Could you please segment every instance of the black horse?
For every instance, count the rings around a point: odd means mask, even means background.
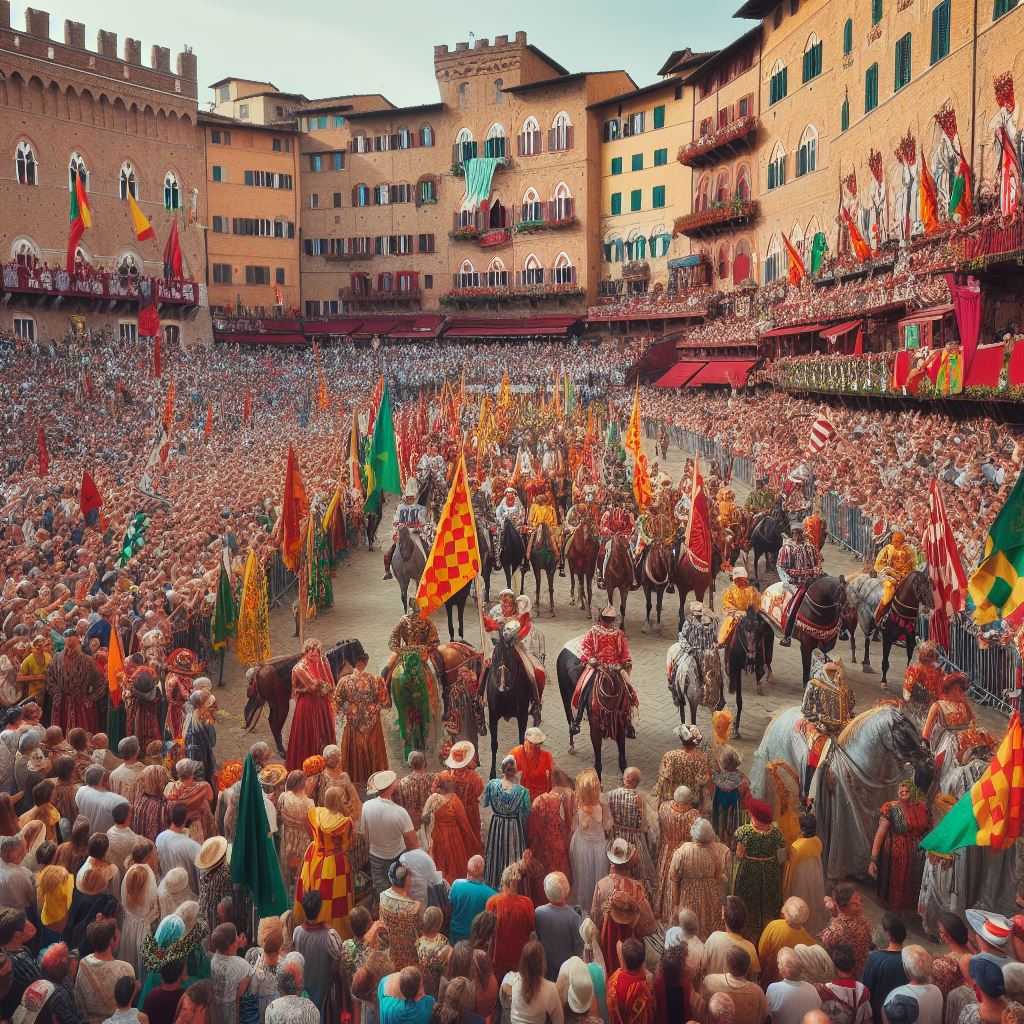
[[[843,576],[822,576],[809,585],[798,612],[799,617],[792,634],[800,643],[803,670],[802,685],[806,686],[810,677],[811,655],[816,648],[827,654],[834,646],[848,608],[848,598],[846,582]]]
[[[485,673],[483,683],[487,701],[492,755],[490,778],[494,778],[497,772],[498,726],[500,721],[515,719],[518,725],[520,746],[524,741],[527,721],[532,691],[525,666],[514,648],[512,640],[508,639],[503,628],[494,640],[491,661]]]
[[[764,555],[766,571],[774,569],[784,540],[784,536],[789,534],[790,528],[789,518],[779,501],[773,511],[764,515],[756,524],[751,533],[751,544],[754,556],[755,585],[760,586],[758,572],[759,560]]]
[[[505,575],[507,587],[511,589],[513,585],[513,577],[516,571],[523,569],[525,558],[525,545],[522,535],[510,518],[505,518],[499,537],[499,564]],[[522,578],[519,592],[522,593]]]
[[[475,590],[475,577],[444,602],[448,623],[449,638],[453,643],[456,638],[454,628],[453,611],[457,613],[458,621],[458,638],[464,641],[464,610],[471,593]],[[480,566],[480,574],[483,584],[482,600],[486,606],[490,604],[490,577],[493,567],[493,554],[489,537],[485,531],[478,534],[478,546]]]
[[[743,706],[742,689],[742,676],[745,671],[754,672],[759,696],[763,694],[762,680],[767,671],[770,678],[774,641],[773,634],[767,623],[750,607],[732,629],[725,646],[725,662],[728,679],[728,693],[735,695],[736,711],[734,727],[736,737],[740,738],[740,724]],[[717,711],[725,707],[724,693]]]

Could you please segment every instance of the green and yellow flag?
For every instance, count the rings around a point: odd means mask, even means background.
[[[978,625],[984,625],[1012,615],[1024,602],[1024,473],[1021,473],[991,528],[985,542],[984,554],[981,562],[968,581],[968,594],[973,606],[973,618]]]
[[[386,491],[399,495],[402,489],[394,426],[390,402],[389,385],[385,382],[373,429],[371,446],[365,468],[367,480],[364,512],[380,515],[382,494]]]
[[[221,651],[226,647],[228,636],[235,636],[236,630],[236,610],[229,577],[225,566],[221,563],[213,617],[211,621],[211,643],[214,651]]]

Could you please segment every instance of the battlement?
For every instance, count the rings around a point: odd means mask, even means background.
[[[176,56],[175,67],[172,71],[170,48],[155,45],[151,48],[149,66],[143,64],[141,40],[125,38],[119,55],[117,32],[101,29],[97,32],[95,51],[86,47],[86,28],[83,23],[70,20],[64,21],[63,42],[50,38],[50,12],[26,7],[24,31],[11,25],[11,0],[0,0],[0,49],[7,49],[100,74],[104,74],[189,97],[197,96],[197,62],[195,54],[187,48]]]
[[[511,48],[524,48],[528,45],[526,31],[518,31],[510,42],[510,36],[504,35],[496,36],[492,44],[487,38],[480,38],[473,41],[472,45],[468,42],[457,42],[452,50],[446,45],[438,45],[434,47],[434,54],[435,62],[451,55],[471,52],[475,55],[480,54],[490,54],[497,50],[505,50]]]

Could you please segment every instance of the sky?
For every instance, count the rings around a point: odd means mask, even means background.
[[[488,38],[525,30],[530,41],[573,72],[625,69],[641,87],[657,80],[660,67],[671,51],[689,46],[696,51],[716,49],[753,26],[750,22],[732,19],[742,0],[527,0],[486,4],[475,14],[452,0],[393,0],[360,4],[360,16],[351,15],[355,0],[177,0],[172,4],[126,4],[112,0],[39,0],[12,4],[12,27],[23,27],[25,5],[50,11],[50,36],[62,41],[64,19],[85,21],[87,48],[95,49],[97,29],[118,32],[120,53],[125,36],[141,39],[144,64],[154,44],[170,47],[173,55],[189,44],[198,56],[201,105],[211,99],[210,83],[230,76],[270,81],[283,91],[300,92],[311,98],[362,92],[382,92],[398,106],[434,102],[438,95],[433,73],[433,45]]]

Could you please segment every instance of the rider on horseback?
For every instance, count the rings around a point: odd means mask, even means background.
[[[537,529],[542,525],[547,525],[553,547],[552,551],[553,555],[558,549],[558,522],[556,509],[548,501],[548,493],[543,490],[535,493],[530,509],[527,524],[529,535],[526,550],[526,560],[530,560]]]
[[[876,558],[874,566],[876,572],[881,579],[883,587],[881,599],[875,613],[876,626],[881,624],[900,584],[916,568],[916,553],[913,547],[906,543],[904,532],[894,529],[890,543],[883,547]]]
[[[635,579],[640,581],[642,569],[649,546],[657,539],[670,546],[674,538],[675,528],[673,517],[671,495],[671,480],[665,473],[659,473],[654,491],[654,501],[647,510],[638,517],[636,524],[636,542],[634,551]]]
[[[504,526],[506,519],[511,519],[514,526],[518,529],[522,528],[525,521],[525,512],[515,487],[505,486],[503,500],[495,507],[495,517],[499,532]]]
[[[701,601],[691,601],[687,606],[687,613],[677,638],[679,650],[667,667],[668,677],[670,684],[675,675],[676,669],[682,656],[687,653],[694,655],[698,660],[705,651],[716,648],[717,644],[716,628],[717,620],[712,616],[706,614]]]
[[[723,619],[718,634],[717,643],[720,648],[724,648],[725,644],[740,618],[751,608],[757,610],[760,604],[760,596],[757,590],[750,584],[747,569],[741,564],[737,564],[732,571],[732,584],[724,593],[722,599]]]
[[[528,650],[524,642],[532,627],[529,597],[523,596],[517,600],[513,591],[506,588],[499,593],[499,604],[492,607],[489,614],[483,616],[484,627],[490,632],[498,632],[510,623],[517,624],[516,635],[513,646],[523,665],[532,690],[530,712],[535,725],[539,725],[541,718],[542,695],[545,678],[545,669]]]
[[[612,507],[603,514],[600,527],[602,540],[599,555],[599,574],[598,587],[604,587],[604,575],[611,546],[609,542],[613,536],[618,535],[626,538],[628,542],[632,535],[635,524],[633,513],[624,507],[624,498],[621,492],[615,491],[612,495]]]
[[[570,730],[571,737],[579,733],[583,716],[589,704],[596,674],[594,670],[600,665],[610,672],[619,674],[625,687],[629,708],[638,707],[638,698],[630,680],[632,661],[628,641],[624,633],[618,626],[618,612],[609,605],[601,612],[597,623],[584,635],[580,644],[580,659],[588,667],[580,674],[571,703],[575,714]],[[630,717],[625,728],[627,738],[635,738],[635,730]]]
[[[587,484],[583,489],[583,499],[573,504],[565,516],[563,528],[563,541],[558,569],[559,575],[565,577],[565,561],[569,553],[575,531],[589,518],[593,523],[595,528],[599,527],[600,511],[595,501],[596,489],[593,485]]]
[[[775,506],[777,498],[775,491],[769,487],[768,477],[762,476],[757,479],[755,489],[748,496],[745,506],[748,510],[757,513],[767,513]]]
[[[442,502],[447,490],[447,469],[444,456],[440,452],[438,439],[434,434],[427,439],[425,452],[418,461],[415,475],[420,488],[425,488],[431,484],[432,493],[441,495]]]
[[[496,554],[497,522],[494,505],[490,498],[481,488],[480,480],[475,476],[470,479],[471,503],[478,532],[485,531],[490,540],[491,548],[497,561]]]
[[[795,593],[787,611],[783,637],[780,642],[780,646],[790,646],[798,612],[809,585],[822,576],[822,561],[820,553],[814,545],[804,541],[804,531],[802,525],[796,523],[791,530],[791,537],[785,540],[777,558],[777,572],[784,585]]]
[[[439,650],[440,643],[436,627],[430,619],[421,618],[419,608],[415,605],[398,621],[389,638],[388,647],[397,656],[389,660],[389,664],[385,672],[385,677],[389,682],[395,667],[407,652],[414,652],[419,654],[425,667],[434,674],[437,694],[443,692],[446,676],[445,666]]]
[[[424,545],[421,533],[426,524],[426,509],[417,500],[417,484],[415,479],[411,478],[407,481],[402,503],[396,510],[392,525],[393,531],[392,543],[384,557],[385,574],[383,580],[389,580],[394,578],[391,570],[391,566],[400,527],[406,526],[415,543],[419,545],[426,561],[428,553]]]

